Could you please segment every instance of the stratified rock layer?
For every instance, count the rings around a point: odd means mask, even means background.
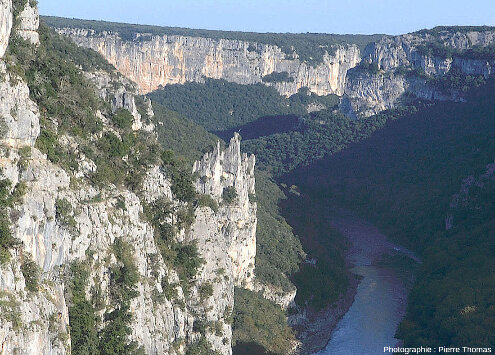
[[[360,52],[356,45],[336,45],[334,55],[325,54],[322,63],[314,66],[296,59],[290,59],[277,45],[257,44],[253,47],[252,43],[238,40],[216,39],[197,37],[173,36],[158,36],[138,38],[134,41],[125,41],[117,34],[96,34],[93,30],[62,28],[57,31],[69,37],[77,44],[98,51],[124,75],[137,83],[142,93],[148,93],[168,84],[181,84],[187,82],[204,82],[204,77],[225,80],[241,84],[250,84],[261,83],[263,77],[274,72],[287,72],[292,81],[269,83],[265,84],[273,86],[283,95],[289,96],[296,93],[300,87],[308,87],[310,91],[320,95],[336,94],[343,95],[346,72],[360,62]]]
[[[495,60],[489,59],[470,58],[462,52],[474,47],[485,47],[495,42],[495,30],[465,31],[452,29],[441,31],[437,33],[425,31],[393,37],[387,36],[378,41],[367,46],[363,53],[362,63],[348,72],[345,88],[345,95],[341,107],[343,111],[352,115],[370,116],[384,110],[396,107],[406,98],[419,98],[429,100],[450,100],[457,101],[462,100],[462,92],[454,90],[442,90],[430,79],[456,72],[466,75],[481,76],[486,78],[493,74],[495,67]],[[427,49],[431,45],[442,46],[453,51],[453,55],[440,56],[433,51]]]

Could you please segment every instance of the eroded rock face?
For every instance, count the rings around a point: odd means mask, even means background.
[[[264,84],[275,87],[281,94],[288,96],[294,94],[302,87],[308,87],[309,91],[321,95],[336,94],[344,97],[341,104],[341,110],[353,117],[368,116],[397,106],[411,98],[420,98],[430,100],[462,100],[462,92],[441,89],[432,84],[427,77],[444,76],[455,69],[466,75],[481,75],[486,78],[494,72],[495,61],[469,58],[464,56],[442,57],[423,51],[421,47],[436,42],[457,50],[466,50],[476,46],[486,46],[495,42],[495,30],[465,31],[452,29],[441,31],[424,31],[398,36],[385,36],[379,41],[368,45],[362,54],[356,46],[336,46],[334,55],[324,55],[322,63],[312,66],[288,56],[275,46],[233,40],[178,36],[152,36],[138,33],[135,40],[124,40],[116,33],[97,33],[93,30],[60,28],[59,33],[66,35],[79,45],[98,51],[125,76],[137,82],[141,92],[146,93],[165,85],[189,82],[203,82],[205,77],[225,80],[241,84],[251,84],[263,82],[263,77],[272,73],[287,72],[291,80]],[[426,77],[417,75],[421,71]]]
[[[71,263],[84,261],[89,267],[88,284],[85,291],[88,301],[97,291],[104,307],[96,313],[99,318],[111,310],[111,266],[118,264],[113,248],[115,241],[121,240],[132,246],[132,259],[138,270],[137,297],[131,300],[132,332],[130,338],[142,346],[146,354],[183,354],[187,347],[202,336],[194,326],[197,321],[215,325],[204,330],[204,336],[213,349],[223,354],[231,354],[232,327],[229,320],[234,306],[234,285],[250,286],[254,276],[254,259],[256,252],[256,204],[249,201],[249,195],[254,193],[254,156],[241,155],[239,137],[235,136],[225,151],[219,147],[194,165],[199,177],[197,190],[208,195],[219,204],[218,210],[207,207],[196,208],[194,221],[190,227],[179,230],[175,238],[182,243],[194,242],[203,263],[189,285],[187,297],[175,269],[164,261],[155,241],[154,229],[143,213],[144,202],[151,203],[158,199],[165,199],[175,207],[183,207],[183,203],[173,197],[169,176],[158,166],[149,167],[143,182],[141,195],[115,186],[95,187],[87,177],[96,169],[96,164],[83,154],[76,140],[69,136],[59,136],[60,145],[72,147],[79,168],[72,177],[36,148],[36,141],[40,133],[40,116],[38,107],[29,97],[29,89],[22,79],[6,72],[6,64],[0,59],[0,73],[5,79],[0,84],[0,114],[2,133],[0,140],[0,159],[1,179],[8,178],[13,184],[24,183],[27,191],[18,205],[11,209],[12,232],[22,245],[11,250],[11,260],[0,267],[0,354],[70,354],[71,338],[69,332],[69,310],[71,299],[67,292],[68,271]],[[115,73],[93,72],[84,74],[93,84],[100,97],[111,102],[112,110],[127,109],[135,118],[135,130],[154,129],[143,120],[143,111],[149,119],[153,114],[151,106],[144,100],[144,110],[138,110],[136,89],[131,82]],[[29,292],[21,266],[30,259],[41,271],[39,288]],[[235,188],[238,197],[227,203],[222,198],[224,188]],[[57,212],[59,202],[64,200],[71,222],[64,221]],[[105,130],[110,130],[109,119],[99,112]],[[173,296],[165,296],[165,285],[174,289]]]
[[[23,81],[10,81],[11,74],[7,73],[5,62],[0,61],[0,74],[4,76],[5,80],[0,83],[0,116],[3,122],[0,128],[0,142],[5,145],[12,148],[19,148],[23,146],[33,146],[40,132],[39,123],[39,116],[38,109],[34,102],[29,98],[29,88]]]
[[[134,118],[132,129],[136,131],[142,129],[149,132],[153,131],[154,126],[150,119],[154,116],[150,100],[146,97],[142,97],[143,103],[143,114],[146,116],[143,123],[143,116],[139,111],[136,104],[136,96],[138,96],[138,89],[135,84],[128,79],[116,73],[110,74],[102,70],[85,73],[85,77],[91,81],[97,88],[99,97],[106,101],[110,101],[113,114],[120,109],[125,109],[129,111]]]
[[[17,29],[18,34],[23,38],[28,41],[35,45],[39,44],[39,35],[37,31],[39,27],[39,16],[37,8],[31,6],[31,1],[27,1],[23,11],[18,15],[19,25]]]
[[[255,180],[254,173],[255,159],[254,155],[240,154],[240,135],[235,133],[227,149],[222,152],[219,142],[211,153],[207,153],[201,161],[194,162],[193,172],[198,173],[200,177],[196,184],[198,192],[212,196],[226,209],[226,213],[223,217],[224,222],[218,226],[229,241],[229,253],[233,262],[235,285],[249,288],[253,288],[255,258],[256,252],[256,203],[250,201],[255,195]],[[235,190],[236,196],[233,202],[224,201],[224,192],[232,186]]]
[[[400,104],[404,98],[410,97],[431,100],[448,100],[457,101],[462,100],[462,92],[451,90],[442,90],[434,85],[427,79],[446,75],[453,71],[468,75],[488,77],[495,71],[495,60],[475,59],[460,55],[447,56],[443,57],[425,52],[421,47],[435,43],[439,43],[454,50],[466,50],[476,46],[486,46],[495,43],[495,31],[472,31],[468,32],[450,31],[444,31],[434,35],[429,32],[420,32],[393,37],[387,36],[379,41],[368,45],[364,51],[361,65],[349,71],[345,88],[345,97],[341,105],[343,111],[352,115],[365,116],[370,116],[383,110],[393,108]],[[424,73],[427,77],[415,75],[418,72]]]
[[[123,41],[118,34],[109,34],[97,35],[94,31],[83,29],[58,29],[59,33],[66,35],[79,45],[98,51],[124,75],[137,83],[142,93],[147,93],[169,84],[181,84],[187,82],[204,82],[204,77],[225,80],[241,84],[253,84],[262,82],[262,77],[275,72],[287,72],[294,81],[266,84],[273,86],[283,95],[289,96],[296,93],[300,87],[308,87],[310,91],[320,95],[335,94],[342,95],[347,71],[358,64],[360,60],[360,52],[356,46],[337,46],[334,55],[325,55],[322,63],[312,66],[297,59],[291,59],[277,46],[256,43],[255,49],[249,42],[233,40],[178,36],[165,36],[143,37],[135,41]]]
[[[229,204],[222,204],[220,195],[211,195],[221,204],[217,212],[205,207],[197,209],[191,230],[179,232],[184,242],[195,242],[200,256],[205,262],[197,274],[186,298],[180,285],[177,273],[165,265],[155,244],[153,228],[143,216],[142,200],[133,193],[110,187],[101,189],[85,184],[77,188],[71,186],[69,177],[61,168],[53,164],[34,147],[35,134],[28,140],[22,140],[22,145],[31,147],[31,156],[25,170],[18,166],[20,144],[12,145],[8,156],[2,156],[0,163],[5,175],[15,183],[22,181],[27,184],[27,192],[17,210],[19,218],[14,227],[14,235],[23,243],[23,248],[14,253],[11,263],[0,267],[0,296],[3,301],[16,300],[9,308],[1,311],[16,314],[16,323],[3,318],[0,339],[5,355],[18,351],[27,354],[66,354],[70,349],[68,302],[66,298],[64,272],[72,261],[88,260],[90,267],[88,290],[98,288],[105,304],[109,304],[109,264],[113,264],[112,245],[118,238],[133,246],[133,256],[139,272],[138,295],[131,303],[133,338],[149,354],[168,354],[181,353],[186,345],[200,336],[192,327],[196,321],[212,322],[217,328],[207,330],[205,336],[212,348],[223,354],[230,354],[232,329],[228,319],[234,307],[234,283],[248,286],[253,277],[254,259],[256,251],[256,205],[249,202],[247,194],[254,191],[254,158],[241,157],[236,137],[226,152],[218,151],[216,155],[225,166],[225,181],[217,182],[226,187],[236,186],[239,199]],[[168,178],[157,166],[148,172],[143,185],[145,198],[150,202],[157,198],[166,198],[176,205],[181,203],[174,200]],[[40,289],[34,293],[27,292],[21,268],[24,258],[31,258],[42,270]],[[71,229],[56,218],[56,202],[61,199],[68,201],[72,207],[75,224]],[[154,299],[155,295],[163,292],[163,280],[176,288],[177,296],[173,299]],[[39,132],[39,116],[33,114],[29,123]],[[203,295],[201,289],[207,285],[212,287],[211,295]],[[115,207],[123,202],[125,207]]]
[[[7,48],[13,21],[12,6],[12,0],[1,0],[0,3],[0,58],[2,58]]]

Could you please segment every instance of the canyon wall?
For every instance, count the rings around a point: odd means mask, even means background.
[[[0,59],[4,55],[7,48],[13,21],[12,6],[12,0],[1,0],[0,3]]]
[[[41,120],[52,120],[32,99],[27,83],[15,73],[10,71],[5,61],[0,59],[0,118],[1,122],[0,159],[1,180],[10,182],[12,192],[22,189],[23,193],[14,206],[8,208],[11,232],[17,243],[9,249],[9,261],[0,263],[0,354],[71,354],[73,328],[69,328],[70,310],[74,301],[70,285],[74,282],[73,265],[87,265],[87,283],[83,287],[85,302],[98,303],[96,317],[104,324],[116,305],[112,303],[115,271],[128,261],[137,268],[136,296],[130,302],[130,338],[148,354],[182,354],[193,344],[203,338],[212,349],[224,354],[231,354],[232,327],[230,319],[234,305],[234,286],[250,287],[253,283],[256,248],[256,203],[249,200],[254,194],[254,156],[241,155],[238,135],[234,137],[225,151],[218,146],[194,165],[197,178],[195,185],[199,193],[207,195],[219,208],[196,207],[191,225],[179,228],[173,239],[180,245],[195,245],[202,262],[196,274],[185,284],[178,272],[163,256],[155,238],[155,227],[146,215],[145,207],[162,200],[171,207],[170,223],[178,219],[178,211],[185,207],[173,194],[171,176],[160,166],[149,166],[138,192],[108,184],[101,186],[92,183],[91,177],[97,168],[95,162],[83,152],[81,137],[60,134],[57,139],[64,148],[70,147],[76,161],[77,171],[68,172],[41,152],[36,143],[42,131]],[[133,115],[133,132],[146,132],[152,140],[156,138],[150,118],[153,114],[150,102],[145,99],[145,111],[136,108],[137,89],[134,84],[117,73],[97,70],[83,74],[91,82],[100,98],[109,104],[111,113],[124,108]],[[39,46],[38,37],[32,33],[37,25],[37,10],[26,3],[26,10],[20,12],[22,19],[13,32],[27,39],[31,46]],[[110,117],[99,111],[95,114],[103,122],[103,132],[113,132]],[[131,249],[126,261],[121,261],[119,246],[126,245]],[[236,190],[236,197],[226,202],[222,192],[228,188]],[[1,17],[11,18],[12,8],[8,14],[0,13]],[[3,33],[4,41],[8,36],[7,31]],[[40,277],[36,284],[31,280]]]
[[[361,64],[348,72],[341,108],[343,111],[352,115],[369,116],[384,110],[393,108],[411,99],[463,101],[463,89],[449,83],[443,85],[440,78],[455,75],[461,77],[470,76],[487,78],[494,73],[495,65],[495,60],[488,55],[484,58],[478,55],[468,53],[470,49],[486,47],[495,44],[495,30],[462,30],[462,28],[453,28],[442,30],[420,31],[415,33],[397,36],[386,36],[379,41],[368,45],[363,52]]]
[[[179,36],[138,36],[136,40],[123,40],[117,33],[107,33],[99,34],[92,30],[73,28],[57,28],[59,33],[69,37],[78,45],[96,50],[100,53],[124,75],[138,84],[142,93],[148,93],[168,84],[182,84],[186,82],[202,82],[206,78],[222,79],[241,84],[250,84],[261,83],[264,76],[277,72],[287,72],[291,79],[281,82],[265,83],[275,87],[282,95],[289,96],[296,93],[300,87],[308,87],[310,91],[320,95],[336,94],[343,95],[346,72],[360,62],[360,51],[356,45],[336,45],[334,54],[325,54],[322,63],[313,66],[296,58],[289,58],[278,46],[234,40]]]
[[[321,95],[335,94],[342,97],[340,110],[352,117],[366,117],[401,105],[414,99],[463,101],[463,91],[458,88],[442,87],[437,78],[457,73],[467,76],[482,76],[486,78],[493,74],[495,60],[465,55],[470,49],[490,46],[494,43],[495,31],[489,28],[451,28],[427,30],[399,36],[384,36],[381,40],[369,44],[361,54],[356,45],[335,45],[333,54],[326,53],[319,64],[311,64],[299,61],[296,54],[289,57],[278,46],[233,40],[171,35],[158,36],[136,33],[134,40],[123,40],[118,33],[102,32],[76,27],[56,29],[59,33],[69,37],[77,44],[98,51],[122,73],[127,77],[137,82],[141,92],[146,93],[166,85],[190,82],[202,82],[206,78],[222,79],[241,84],[251,84],[263,82],[263,77],[273,73],[288,73],[285,78],[263,84],[275,87],[282,95],[289,96],[296,93],[302,87],[307,87],[309,91]],[[439,47],[453,52],[447,54],[437,51]]]

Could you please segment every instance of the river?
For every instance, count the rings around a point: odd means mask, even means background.
[[[347,255],[347,261],[352,267],[351,271],[361,277],[352,306],[338,323],[325,349],[316,354],[321,355],[327,355],[384,354],[383,347],[398,345],[398,340],[394,338],[397,327],[405,314],[409,284],[399,269],[391,263],[383,263],[384,258],[392,256],[396,259],[411,259],[412,264],[419,262],[418,258],[409,250],[391,242],[374,226],[348,213],[340,211],[332,217],[331,224],[352,242]]]

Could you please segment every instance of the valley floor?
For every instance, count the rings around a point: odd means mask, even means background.
[[[351,213],[340,209],[319,208],[314,211],[319,211],[328,221],[328,225],[337,231],[348,243],[346,253],[346,265],[348,280],[347,289],[337,301],[320,311],[311,310],[311,307],[290,318],[293,326],[299,333],[299,339],[303,342],[299,353],[310,354],[322,351],[318,354],[354,354],[367,348],[368,353],[382,353],[384,346],[397,344],[398,340],[394,338],[397,327],[405,314],[407,299],[414,277],[414,270],[419,260],[412,252],[391,242],[376,227]],[[308,215],[302,220],[306,231],[313,229],[319,218],[312,218]],[[296,230],[302,231],[301,225],[295,225]],[[311,237],[318,238],[318,232]],[[313,260],[317,265],[320,260]],[[304,238],[312,238],[306,234]]]

